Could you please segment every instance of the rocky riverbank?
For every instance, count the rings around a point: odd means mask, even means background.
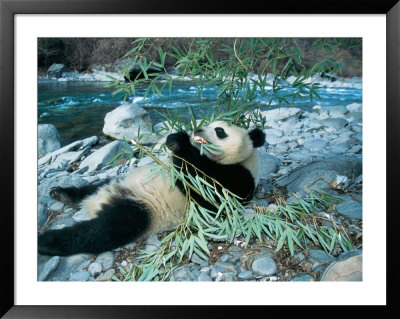
[[[206,261],[194,254],[190,260],[174,270],[174,279],[180,281],[324,281],[362,280],[362,108],[360,104],[325,107],[315,106],[310,112],[295,108],[283,108],[261,112],[266,120],[265,130],[267,141],[264,148],[260,149],[260,183],[254,198],[260,206],[274,206],[273,193],[284,189],[288,191],[286,203],[295,203],[299,196],[306,196],[305,188],[313,186],[343,199],[329,215],[344,226],[347,234],[351,239],[356,250],[346,252],[336,248],[331,255],[311,243],[306,249],[298,249],[293,257],[285,247],[276,253],[276,243],[266,240],[261,243],[254,239],[244,248],[244,238],[237,238],[233,243],[209,242],[210,255]],[[95,136],[70,144],[62,148],[57,148],[57,136],[50,127],[39,129],[39,147],[43,146],[38,155],[45,154],[38,159],[38,230],[60,229],[89,218],[83,210],[76,211],[49,197],[49,188],[56,186],[78,186],[100,182],[125,174],[128,170],[153,161],[145,157],[141,160],[133,159],[113,167],[108,163],[123,148],[124,143],[118,140],[107,143]],[[159,234],[145,238],[121,248],[98,255],[82,254],[66,257],[38,256],[38,281],[90,281],[123,280],[125,272],[131,268],[141,249],[156,249],[165,234]],[[118,131],[118,121],[114,122],[114,131]]]

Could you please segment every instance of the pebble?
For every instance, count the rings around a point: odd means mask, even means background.
[[[257,259],[253,262],[252,267],[253,272],[259,275],[268,276],[275,274],[277,270],[277,267],[275,262],[272,258],[268,257],[263,257],[258,259]]]
[[[94,262],[93,264],[92,262],[88,268],[89,273],[90,272],[92,276],[95,276],[101,273],[103,269],[103,268],[101,264],[97,262]]]
[[[207,266],[208,264],[207,260],[205,260],[195,253],[193,253],[191,259],[192,262],[196,264],[198,264],[202,266]]]
[[[114,269],[110,269],[105,272],[100,274],[96,279],[96,281],[106,281],[111,280],[112,276],[115,274],[115,270]]]
[[[336,211],[340,214],[350,218],[361,219],[362,217],[362,204],[357,201],[351,200],[338,204],[336,207]]]
[[[60,261],[60,257],[58,256],[54,256],[46,262],[43,269],[39,275],[38,278],[39,281],[45,281],[49,276],[52,273],[58,268]]]
[[[50,209],[55,211],[59,211],[59,210],[63,209],[64,205],[62,202],[56,201],[58,202],[56,202],[50,206]]]
[[[310,249],[309,252],[308,258],[311,259],[313,259],[321,263],[325,263],[333,260],[333,257],[327,254],[324,250],[316,249]]]
[[[225,254],[221,256],[220,259],[221,262],[225,262],[229,259],[229,255]]]
[[[91,261],[89,260],[87,260],[85,261],[78,266],[76,270],[79,271],[80,271],[86,268],[90,265]]]
[[[89,271],[85,271],[83,272],[78,272],[72,273],[69,279],[71,281],[88,281],[90,277],[90,273]]]
[[[147,240],[146,243],[145,250],[151,252],[158,250],[158,249],[161,245],[161,243],[158,238],[157,235],[150,235]]]
[[[206,274],[205,273],[201,273],[198,277],[198,281],[212,281],[212,278]]]
[[[243,271],[238,274],[238,278],[242,279],[246,279],[252,276],[253,272],[252,274],[252,271],[248,270],[245,270]]]
[[[128,262],[125,260],[124,259],[121,263],[121,266],[124,267],[128,266]]]
[[[297,276],[290,281],[294,281],[305,282],[314,281],[314,278],[312,276],[308,275],[300,275],[302,276]]]
[[[321,278],[321,281],[362,281],[362,255],[357,255],[359,256],[354,256],[342,261],[335,262],[328,266],[325,271]]]
[[[100,263],[103,269],[103,270],[107,270],[111,268],[113,266],[114,262],[114,256],[112,252],[109,251],[107,252],[102,253],[96,257],[96,263]]]

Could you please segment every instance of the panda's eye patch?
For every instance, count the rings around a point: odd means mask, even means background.
[[[225,132],[223,128],[219,127],[217,127],[215,128],[216,134],[218,137],[218,138],[222,139],[228,137],[228,136]]]

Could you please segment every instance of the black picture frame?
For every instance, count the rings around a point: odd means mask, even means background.
[[[400,51],[400,5],[397,0],[383,1],[347,0],[307,1],[263,2],[257,3],[247,2],[241,6],[206,0],[195,4],[188,1],[136,0],[137,1],[121,0],[0,0],[0,150],[4,151],[0,159],[2,188],[1,195],[2,201],[0,217],[2,226],[0,231],[2,259],[0,263],[1,284],[0,313],[5,318],[142,318],[174,317],[178,318],[187,315],[191,318],[229,315],[240,316],[255,315],[254,311],[263,312],[267,315],[300,316],[304,315],[311,316],[319,311],[321,315],[352,317],[364,314],[383,317],[394,317],[399,314],[396,302],[398,298],[395,292],[399,282],[399,275],[394,273],[394,262],[397,238],[395,232],[398,210],[395,205],[396,182],[398,176],[400,123],[399,110],[400,102],[399,77],[400,67],[399,63]],[[15,306],[14,297],[14,201],[10,200],[14,197],[14,177],[15,171],[14,154],[14,18],[16,14],[134,14],[236,14],[240,13],[253,14],[385,14],[387,21],[386,37],[387,43],[387,101],[386,110],[387,138],[386,142],[387,210],[387,278],[381,278],[387,282],[387,306],[359,306],[355,307],[341,306],[317,307],[323,309],[313,309],[311,314],[309,307],[270,307],[266,309],[259,307],[247,307],[155,306]]]

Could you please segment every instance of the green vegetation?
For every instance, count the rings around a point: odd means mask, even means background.
[[[206,85],[216,85],[219,89],[217,102],[212,106],[199,106],[211,108],[211,116],[197,118],[193,110],[189,108],[190,121],[182,121],[179,115],[173,112],[162,114],[165,119],[164,126],[157,134],[166,135],[173,129],[190,131],[215,120],[222,120],[247,128],[252,124],[262,127],[265,121],[255,103],[256,94],[260,94],[270,103],[275,100],[284,105],[293,105],[298,97],[320,98],[317,91],[319,87],[317,83],[310,83],[310,78],[316,75],[334,80],[334,73],[341,71],[342,64],[333,58],[327,58],[308,66],[303,64],[304,54],[297,44],[296,39],[275,39],[235,39],[232,45],[223,45],[218,55],[215,51],[214,39],[191,39],[188,47],[178,48],[171,44],[171,52],[165,52],[159,47],[157,59],[148,60],[145,53],[155,44],[147,39],[138,39],[133,42],[134,47],[126,53],[125,57],[131,58],[130,63],[124,68],[123,75],[129,80],[125,82],[113,78],[109,85],[116,87],[114,94],[123,93],[127,97],[135,94],[137,86],[147,84],[147,93],[161,94],[164,88],[171,90],[174,81],[189,77],[195,84],[200,98]],[[185,186],[187,203],[186,213],[175,230],[165,236],[159,249],[153,252],[142,251],[141,260],[132,270],[124,274],[126,280],[173,280],[173,269],[194,253],[202,257],[209,254],[208,241],[215,240],[224,240],[233,241],[235,237],[243,235],[247,246],[252,236],[261,241],[266,237],[276,242],[277,251],[287,244],[292,256],[298,247],[306,247],[308,240],[321,246],[325,251],[330,252],[336,247],[340,247],[344,250],[352,249],[351,243],[341,225],[336,225],[333,219],[325,219],[313,214],[319,210],[327,210],[339,200],[321,191],[310,192],[308,198],[299,198],[299,204],[287,204],[282,199],[273,207],[259,207],[253,202],[247,209],[238,201],[238,197],[198,170],[196,176],[191,176],[187,170],[191,164],[186,162],[182,167],[175,167],[171,164],[161,162],[148,150],[139,144],[135,143],[141,154],[145,153],[156,161],[153,168],[153,174],[161,173],[165,179],[170,178],[173,187],[178,180]],[[339,52],[360,44],[360,40],[338,39],[315,39],[311,47],[316,50],[325,50]],[[198,193],[217,209],[216,214],[197,204],[191,196],[192,192]],[[173,57],[176,61],[173,67],[178,76],[174,77],[168,73],[165,64],[167,56]],[[273,88],[265,89],[269,71],[273,74]],[[290,90],[283,90],[289,77],[295,77]],[[160,67],[164,72],[148,72],[151,66]],[[130,71],[135,68],[141,70],[131,79]],[[134,151],[127,145],[125,151],[131,157]],[[257,69],[256,76],[249,76],[249,71]],[[203,146],[213,148],[212,144]]]

